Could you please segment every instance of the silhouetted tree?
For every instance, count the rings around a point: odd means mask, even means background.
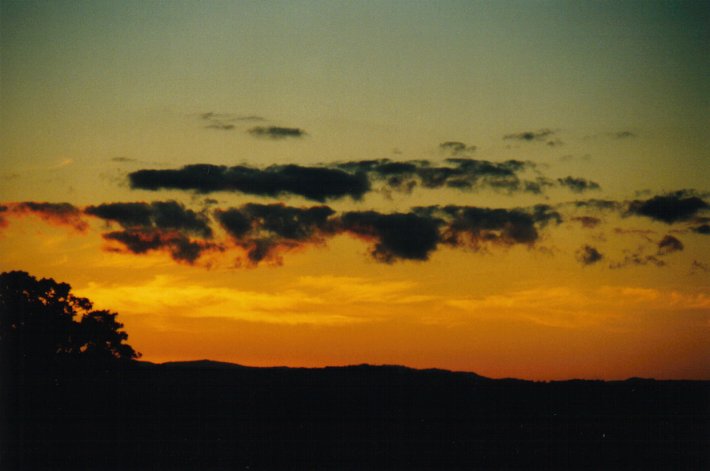
[[[124,325],[116,321],[117,314],[104,310],[90,312],[82,317],[79,326],[79,346],[80,355],[96,361],[105,361],[131,359],[138,358],[137,354],[130,345],[123,343],[128,338],[128,334],[120,330]]]
[[[0,355],[5,367],[16,368],[34,368],[69,360],[88,360],[95,363],[101,363],[132,360],[141,356],[129,345],[124,342],[129,336],[120,329],[124,326],[116,321],[117,314],[106,311],[92,311],[93,304],[87,299],[72,295],[70,284],[58,282],[50,278],[37,279],[24,271],[13,271],[0,274]],[[73,319],[78,316],[79,322]]]

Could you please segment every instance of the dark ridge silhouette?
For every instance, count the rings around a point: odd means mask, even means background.
[[[204,360],[161,364],[134,362],[109,371],[65,369],[52,372],[27,372],[9,400],[2,459],[3,469],[547,469],[707,469],[710,414],[710,381],[659,381],[634,377],[624,381],[568,381],[538,382],[510,379],[494,380],[471,373],[435,369],[421,370],[391,365],[359,365],[319,368],[253,367]]]
[[[67,345],[62,329],[38,329],[39,341],[25,332],[25,346],[44,352],[31,362],[13,355],[11,368],[3,368],[0,389],[0,470],[96,470],[377,469],[710,469],[710,381],[661,381],[639,378],[617,381],[580,380],[541,382],[481,377],[475,373],[366,364],[319,368],[255,367],[205,360],[157,364],[128,358],[100,355],[101,362],[68,361],[64,347],[46,355],[48,345]],[[41,325],[28,319],[53,317],[35,304],[8,304],[19,291],[24,299],[30,291],[2,288],[0,322],[4,362],[10,321],[23,317],[26,325]],[[60,295],[57,304],[62,306],[59,326],[68,326],[67,313],[91,308],[89,301],[71,297],[68,285],[44,279],[39,283],[54,288],[47,292]],[[82,339],[97,348],[107,330],[102,328]],[[11,280],[38,281],[23,272],[11,272]],[[101,320],[114,323],[109,332],[120,332],[113,316]]]

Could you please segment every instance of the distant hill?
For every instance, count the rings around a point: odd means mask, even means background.
[[[635,378],[624,381],[583,381],[536,382],[510,379],[495,380],[472,373],[430,369],[419,370],[395,365],[358,365],[318,368],[255,367],[203,360],[191,362],[135,362],[129,367],[108,370],[41,372],[27,375],[5,390],[5,429],[0,469],[85,469],[89,470],[182,469],[433,469],[710,469],[710,381],[659,381]]]
[[[462,379],[492,380],[472,372],[461,372],[435,368],[419,369],[398,365],[379,365],[363,364],[339,366],[328,366],[320,368],[288,367],[283,366],[263,367],[253,367],[232,363],[203,359],[190,361],[173,361],[161,363],[156,363],[141,361],[135,363],[149,367],[179,368],[186,369],[249,369],[257,371],[282,371],[286,370],[307,371],[315,373],[339,372],[343,371],[364,374],[395,375],[414,375],[440,377],[455,376]]]

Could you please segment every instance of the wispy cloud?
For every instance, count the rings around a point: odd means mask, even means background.
[[[564,178],[557,178],[560,185],[569,189],[575,193],[581,193],[587,191],[594,190],[598,190],[601,188],[598,183],[584,178],[578,178],[569,176]]]
[[[80,232],[87,231],[88,225],[82,218],[80,209],[69,203],[30,202],[8,203],[1,206],[5,209],[2,211],[6,216],[15,215],[21,216],[26,215],[34,215],[51,224],[70,227]],[[5,225],[8,223],[5,218]]]
[[[289,138],[302,138],[307,134],[304,130],[297,128],[273,126],[259,126],[251,128],[248,132],[253,136],[277,140]]]
[[[555,131],[547,128],[543,128],[536,131],[527,131],[512,133],[504,135],[503,140],[512,140],[524,142],[542,142],[546,141],[551,142],[557,142],[551,138],[557,133]]]
[[[462,142],[458,141],[447,141],[439,144],[439,149],[448,154],[452,156],[461,156],[465,155],[470,154],[476,151],[477,147],[473,145],[468,145]]]
[[[253,122],[264,121],[265,119],[259,116],[253,115],[239,115],[232,113],[205,112],[199,114],[199,118],[205,123],[204,128],[226,131],[236,130],[236,123],[241,122]]]

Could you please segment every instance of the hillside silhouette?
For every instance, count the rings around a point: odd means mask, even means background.
[[[81,335],[67,345],[62,335],[54,358],[18,363],[2,371],[2,447],[0,469],[62,469],[111,470],[162,469],[228,470],[241,469],[709,469],[710,381],[663,381],[635,378],[624,381],[570,381],[536,382],[511,379],[497,380],[470,373],[436,369],[420,370],[394,365],[359,365],[319,368],[253,367],[206,360],[157,364],[137,360],[134,349],[113,349],[118,345],[129,347],[114,314],[100,333],[113,332],[121,342],[94,342]],[[8,319],[28,318],[48,313],[39,311],[10,312],[7,290],[2,290],[2,329],[6,329]],[[8,350],[16,361],[33,355],[26,350],[32,342]],[[89,344],[108,350],[82,358]],[[92,312],[88,303],[73,313],[83,319]],[[46,340],[57,338],[40,328],[47,338],[37,343],[46,351]],[[7,340],[9,329],[2,330],[1,343]],[[70,311],[55,311],[64,320]],[[61,299],[70,299],[68,287]],[[128,353],[106,355],[106,351]]]

